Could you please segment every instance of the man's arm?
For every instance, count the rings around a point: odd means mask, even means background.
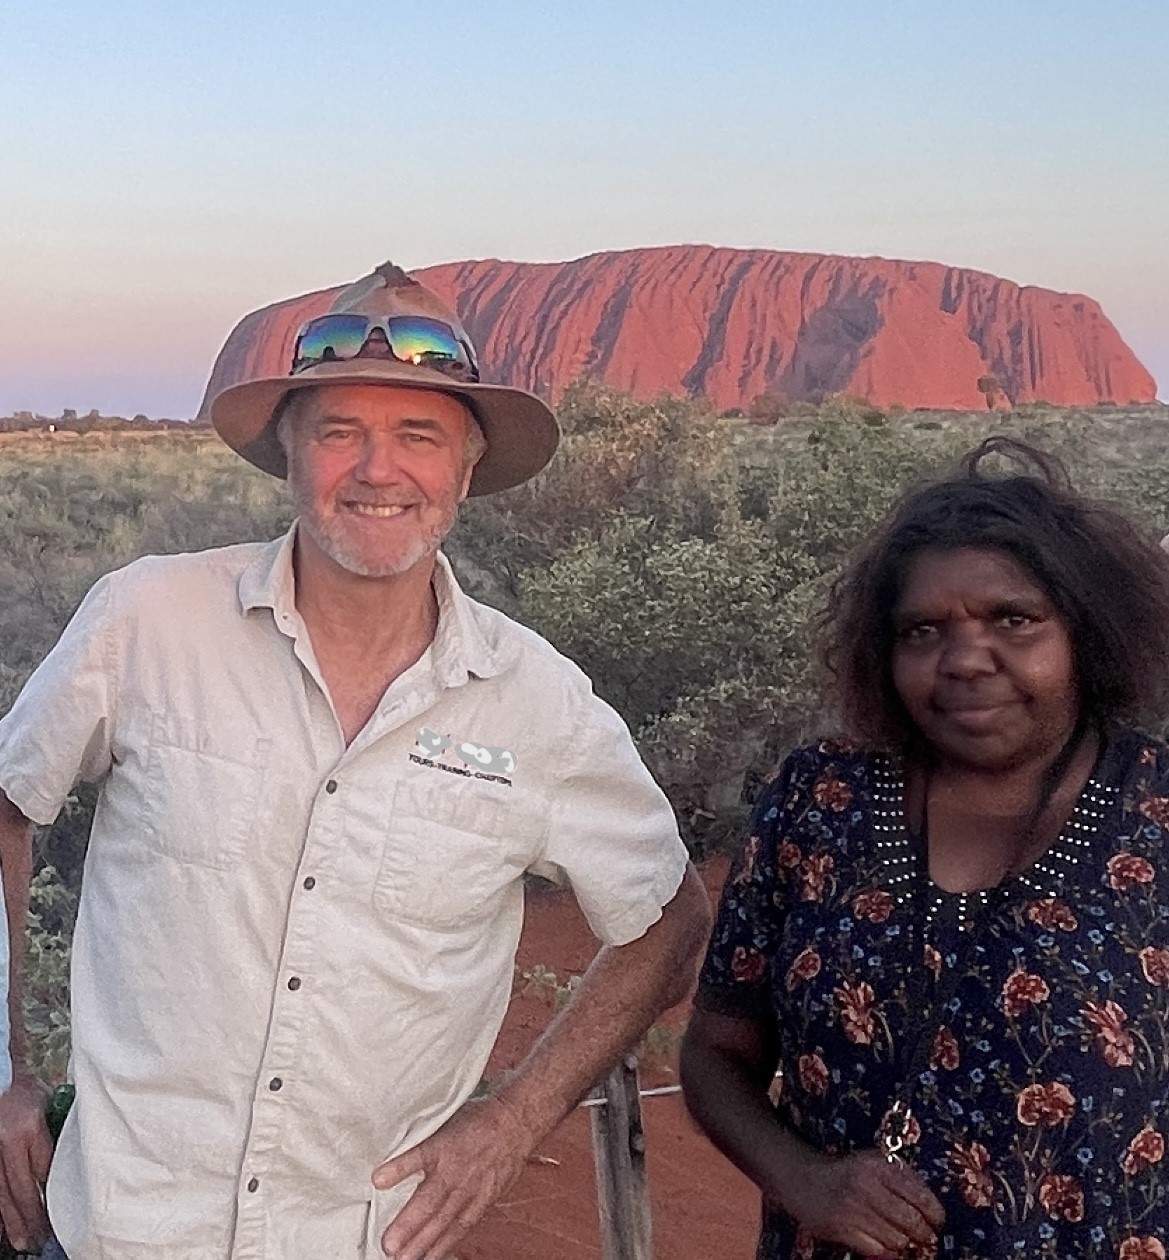
[[[112,765],[111,741],[116,707],[119,630],[113,603],[114,578],[106,575],[94,584],[49,654],[32,675],[0,723],[0,760],[5,788],[0,791],[0,869],[6,901],[10,947],[8,994],[13,1082],[0,1099],[0,1218],[10,1241],[21,1251],[35,1246],[48,1231],[41,1193],[53,1151],[43,1113],[44,1093],[30,1070],[22,1006],[22,985],[32,852],[32,824],[51,824],[77,780],[98,781]]]
[[[31,872],[33,824],[0,791],[0,865],[7,919],[9,954],[7,989],[10,1031],[8,1048],[14,1075],[10,1087],[0,1098],[0,1216],[6,1236],[17,1251],[35,1250],[43,1244],[50,1230],[40,1190],[47,1178],[53,1148],[44,1115],[44,1092],[29,1067],[27,1038],[23,1010],[23,970]]]
[[[26,928],[33,861],[32,846],[34,824],[17,809],[0,790],[0,875],[2,879],[9,948],[9,967],[7,994],[9,1017],[9,1048],[14,1076],[27,1075],[28,1046],[23,1014],[23,974],[26,949]]]
[[[419,1173],[424,1180],[383,1237],[383,1251],[397,1260],[417,1260],[445,1254],[520,1173],[528,1156],[618,1059],[643,1036],[658,1015],[687,996],[695,977],[698,957],[710,929],[710,909],[707,895],[693,867],[688,866],[678,891],[643,936],[626,945],[601,949],[570,999],[520,1065],[492,1097],[468,1103],[427,1141],[376,1169],[373,1184],[383,1190]]]

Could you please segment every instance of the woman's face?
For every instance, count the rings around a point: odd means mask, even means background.
[[[1073,649],[1068,629],[1049,598],[1026,571],[1004,551],[974,547],[921,552],[912,562],[894,613],[893,683],[913,723],[943,762],[981,770],[1008,770],[1034,760],[1051,760],[1075,728],[1078,706]]]

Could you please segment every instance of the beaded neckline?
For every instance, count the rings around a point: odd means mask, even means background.
[[[956,903],[957,921],[964,930],[970,927],[979,911],[989,907],[991,894],[1019,884],[1035,899],[1055,896],[1086,854],[1108,809],[1117,800],[1118,788],[1090,777],[1055,844],[1027,869],[997,888],[957,894],[946,893],[930,880],[910,838],[904,811],[904,784],[901,774],[883,757],[875,763],[873,823],[877,853],[887,873],[883,881],[898,908],[904,906],[912,896],[915,876],[924,875],[927,883],[926,927],[936,920],[948,902]]]

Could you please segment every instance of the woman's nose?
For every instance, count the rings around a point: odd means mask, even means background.
[[[969,677],[996,671],[995,661],[987,638],[978,625],[960,625],[952,628],[945,638],[940,666],[943,671],[955,677]]]

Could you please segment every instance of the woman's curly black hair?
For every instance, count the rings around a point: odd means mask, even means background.
[[[1155,536],[1113,507],[1078,494],[1059,460],[1025,443],[995,435],[964,455],[954,475],[909,491],[856,553],[832,588],[824,618],[824,662],[835,683],[842,717],[850,735],[870,745],[905,752],[915,744],[915,730],[895,690],[892,677],[893,613],[912,562],[924,550],[988,547],[1010,555],[1050,597],[1068,628],[1073,647],[1081,705],[1080,721],[1103,730],[1120,725],[1160,727],[1169,715],[1169,558]],[[983,466],[991,455],[1006,456],[1016,468],[1004,474]]]

